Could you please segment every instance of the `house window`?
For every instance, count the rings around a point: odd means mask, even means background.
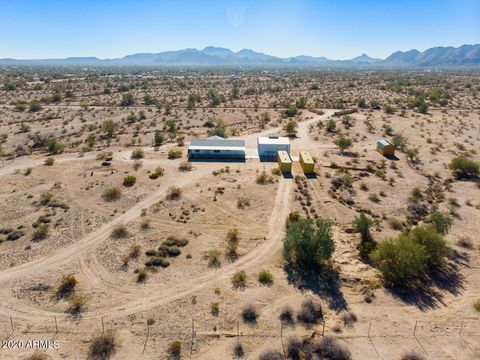
[[[197,149],[196,148],[195,152],[198,153],[201,151]]]
[[[220,153],[220,150],[214,150],[214,153]]]

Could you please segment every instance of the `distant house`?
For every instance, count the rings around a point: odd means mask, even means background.
[[[188,151],[188,158],[207,158],[230,159],[234,159],[245,160],[245,140],[227,140],[219,136],[212,136],[205,139],[192,139]]]
[[[258,153],[260,158],[271,158],[273,161],[277,159],[277,153],[280,151],[284,151],[290,154],[290,139],[287,137],[272,136],[265,137],[258,137],[257,142]]]
[[[395,146],[391,143],[388,141],[384,139],[377,141],[377,151],[384,156],[394,156],[395,152]]]

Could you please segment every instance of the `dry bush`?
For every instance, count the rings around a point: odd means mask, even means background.
[[[284,359],[283,355],[280,351],[271,349],[265,351],[259,356],[259,360],[282,360]]]
[[[45,239],[48,235],[49,229],[48,225],[44,224],[41,224],[37,226],[32,236],[32,241],[40,241]]]
[[[78,282],[73,274],[67,274],[69,275],[64,275],[60,280],[59,284],[56,291],[56,296],[60,298],[65,298],[71,295],[72,292],[74,291],[75,287],[78,283]]]
[[[243,307],[242,312],[242,318],[245,323],[254,324],[256,323],[258,316],[259,316],[255,307],[253,304],[248,304]]]
[[[145,154],[144,155],[144,150],[140,148],[139,148],[132,150],[131,159],[135,160],[144,158]]]
[[[240,358],[244,356],[245,354],[242,344],[239,342],[237,342],[234,347],[233,350],[234,356],[238,358]]]
[[[177,340],[175,340],[168,345],[167,350],[167,354],[170,360],[171,359],[180,359],[181,357],[181,341]]]
[[[105,360],[110,358],[115,352],[117,346],[117,342],[114,331],[108,330],[104,333],[100,334],[93,337],[89,348],[88,355],[88,359],[95,360]]]
[[[245,271],[243,270],[238,270],[233,274],[231,278],[232,286],[236,289],[244,289],[246,286],[247,276]]]
[[[178,187],[174,186],[172,186],[167,190],[167,194],[166,196],[167,200],[176,200],[180,199],[182,194],[182,190]]]
[[[218,316],[219,314],[219,302],[212,302],[210,305],[210,310],[212,315],[214,316]]]
[[[208,251],[205,257],[208,261],[208,265],[211,267],[219,267],[221,264],[220,258],[221,254],[219,250],[214,249],[209,251]]]
[[[184,161],[179,164],[178,169],[181,171],[191,171],[193,168],[192,164],[188,162]]]
[[[147,271],[144,269],[140,269],[137,273],[137,283],[145,283],[146,279],[147,279],[148,275]]]
[[[168,159],[177,159],[182,157],[182,153],[181,150],[177,150],[173,149],[168,152]]]
[[[115,201],[119,199],[121,199],[120,198],[122,194],[120,189],[118,188],[109,188],[104,191],[102,195],[103,200],[109,202]]]
[[[321,304],[317,302],[315,302],[311,299],[306,299],[302,304],[300,310],[297,315],[297,320],[306,326],[312,326],[319,323],[323,318],[323,314]]]
[[[479,299],[475,301],[474,300],[473,307],[477,312],[480,312],[480,299]]]
[[[259,283],[263,285],[270,286],[273,284],[274,280],[273,276],[271,272],[265,269],[263,269],[259,272],[258,277],[258,279]]]
[[[68,313],[73,316],[78,316],[86,309],[87,301],[88,303],[88,298],[86,294],[73,294],[68,298],[68,302],[69,306],[67,310]]]
[[[358,321],[357,315],[350,311],[342,315],[341,319],[343,322],[345,326],[350,326],[348,327],[354,326],[352,325]]]
[[[125,225],[116,225],[113,229],[111,235],[111,237],[115,239],[119,239],[128,237],[129,234]]]
[[[320,341],[314,348],[313,352],[317,354],[321,359],[340,360],[351,360],[352,358],[350,351],[346,347],[342,345],[333,337],[329,336],[324,336]]]
[[[250,206],[250,200],[246,197],[242,196],[237,199],[237,208],[242,209],[243,209],[248,206]]]
[[[287,305],[283,307],[279,316],[279,320],[285,325],[293,325],[294,323],[294,312],[292,307],[288,305]]]
[[[414,351],[410,351],[402,355],[401,360],[425,360],[425,357],[421,355]]]
[[[47,360],[50,358],[45,353],[38,350],[32,354],[24,359],[27,360]]]

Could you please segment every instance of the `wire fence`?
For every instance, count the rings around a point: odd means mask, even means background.
[[[192,319],[190,323],[179,322],[165,329],[160,319],[153,321],[143,316],[121,321],[104,318],[72,319],[63,316],[49,318],[34,324],[18,321],[11,317],[2,321],[2,344],[10,340],[35,339],[56,339],[62,342],[74,341],[78,343],[87,343],[92,339],[92,335],[111,330],[118,331],[128,329],[135,339],[135,344],[132,345],[139,354],[156,354],[162,351],[161,345],[177,339],[181,340],[184,358],[195,358],[195,354],[205,342],[221,339],[236,339],[240,342],[254,340],[261,343],[274,344],[285,348],[285,342],[292,336],[322,337],[327,335],[332,336],[345,343],[355,351],[355,344],[361,343],[362,352],[353,358],[366,359],[393,359],[392,352],[402,349],[414,349],[428,359],[439,359],[444,347],[454,345],[453,358],[480,359],[480,320],[476,318],[467,318],[453,322],[428,322],[420,320],[413,320],[405,322],[397,322],[390,320],[361,320],[350,327],[345,327],[340,331],[334,320],[323,322],[312,328],[306,329],[300,326],[285,326],[278,321],[266,330],[261,330],[266,326],[252,326],[239,321],[230,321],[227,326],[219,321],[219,325],[212,326],[212,322]],[[1,350],[0,359],[5,352]],[[370,355],[364,352],[370,350]],[[368,350],[364,350],[367,343]],[[457,356],[459,352],[464,355]]]

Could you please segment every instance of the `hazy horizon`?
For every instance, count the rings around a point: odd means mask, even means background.
[[[207,46],[225,47],[236,52],[244,48],[280,57],[286,57],[302,55],[323,56],[333,59],[349,59],[365,53],[374,58],[385,58],[395,51],[422,50],[438,46],[457,46],[480,43],[480,2],[469,0],[423,1],[419,3],[407,0],[391,3],[374,0],[357,1],[351,0],[339,2],[306,0],[298,1],[248,0],[194,2],[190,0],[181,2],[144,0],[140,2],[128,0],[96,2],[92,0],[63,2],[58,0],[42,1],[20,0],[13,2],[5,2],[0,19],[0,58],[33,59],[80,57],[117,58],[136,53],[152,53],[189,48],[202,49]]]

